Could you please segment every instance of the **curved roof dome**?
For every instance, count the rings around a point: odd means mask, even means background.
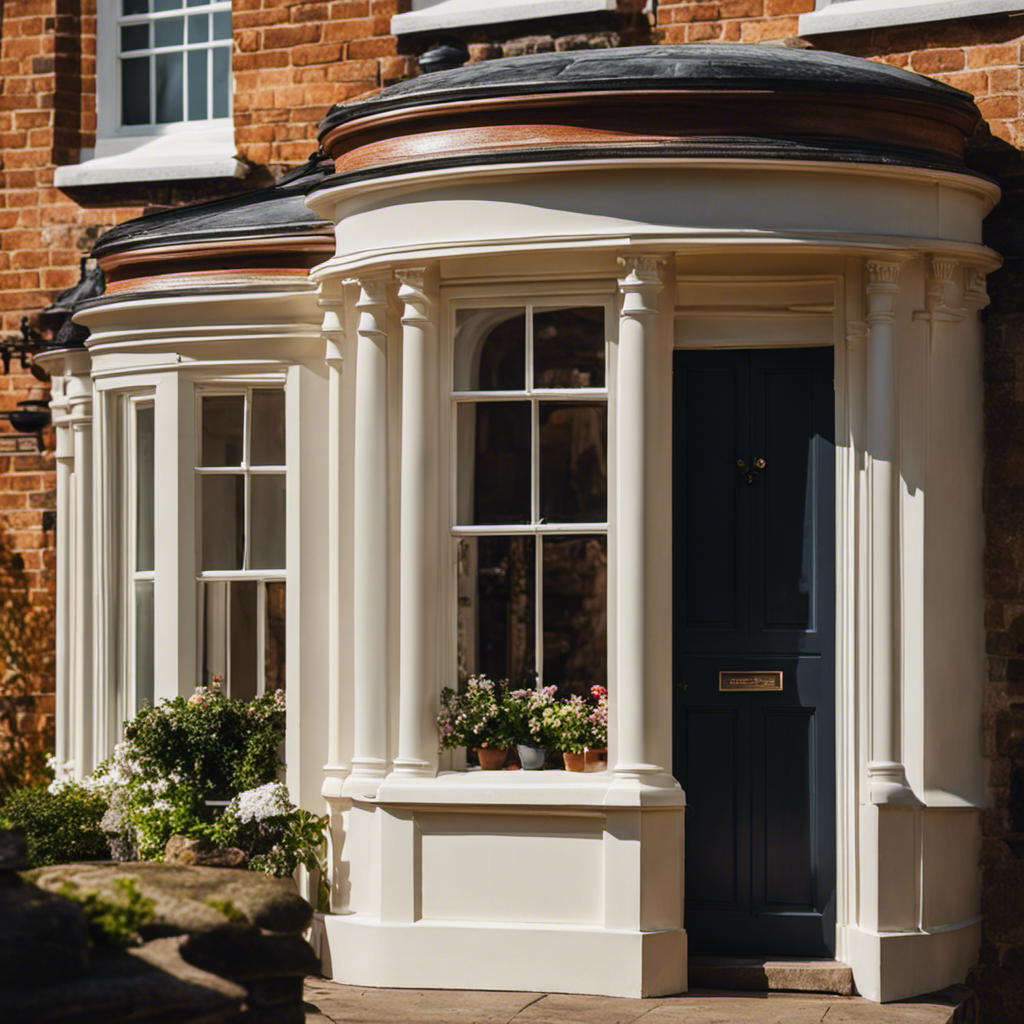
[[[169,246],[189,245],[231,239],[256,239],[272,236],[319,233],[330,234],[334,226],[320,218],[305,205],[305,197],[332,169],[329,161],[317,152],[307,163],[266,188],[204,203],[191,205],[147,215],[122,223],[103,234],[93,247],[92,255],[101,260],[115,253]]]
[[[908,71],[846,55],[763,44],[687,44],[540,54],[476,63],[398,83],[372,97],[334,106],[319,127],[320,142],[346,180],[463,164],[625,156],[719,156],[884,162],[963,170],[963,143],[981,116],[969,94]]]

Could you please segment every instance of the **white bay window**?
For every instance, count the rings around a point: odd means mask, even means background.
[[[456,545],[457,585],[456,641],[458,682],[478,673],[516,686],[557,685],[562,693],[587,694],[593,684],[607,684],[607,610],[608,433],[607,340],[610,306],[590,299],[574,305],[547,301],[533,305],[463,305],[455,311],[452,390],[453,455],[452,536]]]
[[[197,388],[198,429],[196,491],[198,534],[197,609],[200,626],[198,653],[200,680],[207,685],[219,676],[228,696],[246,698],[285,687],[285,511],[286,489],[284,415],[284,391],[278,388],[249,387],[229,392],[211,388]]]

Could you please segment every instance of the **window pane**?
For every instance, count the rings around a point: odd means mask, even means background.
[[[135,712],[145,706],[153,706],[154,702],[154,585],[152,581],[136,581],[135,586]]]
[[[513,687],[533,685],[535,677],[535,536],[516,537],[474,537],[459,539],[458,577],[458,683],[463,686],[470,675],[484,674],[496,681],[507,679]]]
[[[206,42],[209,38],[209,32],[208,17],[205,13],[200,15],[190,15],[188,18],[188,43],[195,43]]]
[[[603,387],[605,383],[605,331],[603,306],[572,309],[536,309],[534,315],[534,386],[544,388]]]
[[[208,116],[207,91],[207,50],[194,50],[188,52],[188,120],[205,120]]]
[[[562,696],[574,694],[589,696],[590,687],[596,684],[607,686],[607,544],[605,536],[547,537],[543,537],[543,656],[545,685],[557,685]]]
[[[152,406],[137,407],[136,421],[136,571],[154,570],[154,410]]]
[[[216,674],[222,678],[223,693],[237,699],[251,699],[257,695],[258,647],[257,589],[260,584],[255,581],[212,581],[200,585],[202,629],[202,654],[201,681],[208,686]]]
[[[147,0],[123,0],[122,9],[123,15],[127,16],[148,13],[148,4]]]
[[[160,53],[155,57],[156,75],[156,123],[169,123],[183,120],[183,53]]]
[[[154,30],[154,43],[155,47],[174,46],[181,46],[184,41],[184,18],[178,17],[157,20],[153,22]]]
[[[458,406],[457,421],[458,508],[457,521],[460,525],[519,524],[531,522],[531,404],[524,402],[463,403]]]
[[[121,51],[129,51],[149,48],[149,24],[140,25],[127,25],[121,27]]]
[[[282,581],[265,583],[266,620],[264,652],[264,692],[271,692],[285,689],[285,672],[286,668],[285,649],[286,619],[286,584]]]
[[[150,124],[150,57],[140,57],[121,60],[122,78],[122,123],[127,126]]]
[[[547,522],[605,522],[607,517],[607,408],[605,403],[565,403],[541,402],[539,412],[540,454],[540,517]]]
[[[202,401],[202,449],[200,466],[241,466],[244,452],[244,408],[245,400],[243,395],[223,395],[219,396],[203,396]]]
[[[202,540],[201,570],[231,570],[243,568],[245,534],[244,527],[244,475],[202,476],[197,478],[197,488],[200,492]]]
[[[285,566],[286,526],[286,512],[285,505],[286,483],[284,474],[253,475],[250,481],[251,545],[248,568],[283,570]]]
[[[212,14],[213,26],[213,39],[231,39],[231,15],[230,11],[221,11]]]
[[[252,435],[250,460],[252,465],[263,466],[283,466],[286,460],[285,449],[285,398],[284,391],[280,389],[254,389],[252,394],[251,429]]]
[[[525,371],[525,315],[521,309],[462,309],[456,314],[455,350],[455,374],[454,389],[458,391],[487,390],[524,390],[526,382]]]
[[[154,11],[159,12],[182,9],[182,0],[154,0]]]
[[[230,49],[219,47],[212,50],[213,70],[213,83],[212,87],[213,99],[213,118],[222,118],[230,116]]]

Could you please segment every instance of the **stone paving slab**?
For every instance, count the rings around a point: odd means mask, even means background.
[[[715,992],[700,989],[676,996],[648,999],[538,993],[364,988],[342,985],[311,977],[306,984],[307,1024],[555,1024],[632,1024],[642,1019],[643,1024],[969,1024],[974,1020],[972,994],[960,986],[907,1002],[880,1004],[858,997],[780,992]]]

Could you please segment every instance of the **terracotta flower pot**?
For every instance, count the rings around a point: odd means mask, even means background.
[[[566,771],[581,772],[585,771],[585,753],[577,753],[563,752],[563,758]]]
[[[502,748],[481,747],[476,749],[480,764],[482,770],[499,770],[503,768],[508,754],[508,749]]]
[[[584,770],[588,772],[605,771],[608,766],[608,755],[606,747],[601,749],[589,749],[585,751],[585,766]]]

